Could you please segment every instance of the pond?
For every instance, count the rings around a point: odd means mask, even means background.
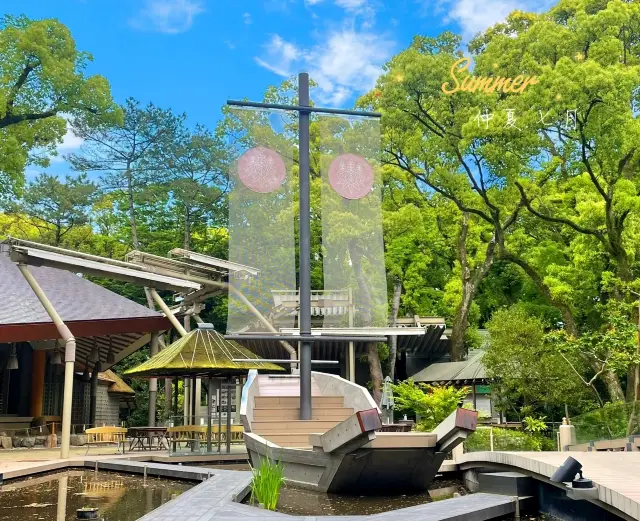
[[[145,479],[141,476],[111,472],[97,472],[86,470],[72,470],[64,472],[37,476],[18,481],[7,482],[0,487],[0,521],[76,521],[76,509],[84,507],[98,507],[100,520],[107,521],[133,521],[191,488],[195,483],[159,478],[149,478]]]
[[[387,496],[382,495],[358,496],[339,494],[325,494],[289,486],[282,487],[277,510],[284,513],[296,515],[334,515],[332,516],[375,514],[450,498],[457,494],[464,495],[469,493],[459,481],[439,479],[433,482],[428,491]]]

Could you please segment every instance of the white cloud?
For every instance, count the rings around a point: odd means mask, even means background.
[[[292,66],[301,56],[301,51],[293,44],[284,40],[279,35],[274,34],[269,42],[264,45],[267,55],[263,58],[256,57],[255,60],[259,65],[279,75],[287,77],[293,74]]]
[[[504,20],[513,10],[541,11],[547,9],[553,0],[441,0],[439,10],[445,9],[449,12],[445,22],[453,21],[459,25],[464,38],[468,40],[480,32],[495,24]]]
[[[190,29],[197,15],[205,11],[202,2],[198,0],[146,0],[145,5],[136,18],[131,19],[129,22],[132,27],[142,30],[151,30],[168,34],[176,34],[184,32]]]
[[[367,0],[335,0],[336,5],[346,10],[358,10],[363,7],[367,4]]]
[[[282,76],[289,77],[298,69],[307,68],[312,79],[318,83],[318,89],[315,94],[318,101],[332,105],[340,105],[350,98],[371,89],[382,70],[382,66],[391,56],[395,43],[383,34],[365,30],[358,31],[352,28],[344,28],[322,36],[322,43],[302,51],[276,34],[266,47],[268,50],[267,57],[255,59],[258,64]]]
[[[56,148],[58,155],[49,157],[52,163],[59,163],[64,161],[63,155],[74,151],[78,149],[82,146],[84,139],[74,134],[71,125],[67,119],[67,129],[62,142]]]
[[[247,12],[246,12],[242,15],[244,23],[247,25],[249,25],[253,23],[253,21],[251,13]]]

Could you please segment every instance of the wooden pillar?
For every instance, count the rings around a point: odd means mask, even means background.
[[[101,369],[101,364],[98,360],[94,365],[93,370],[91,374],[90,395],[90,401],[89,424],[96,426],[97,393],[98,385],[98,374]]]
[[[230,454],[231,440],[231,390],[233,385],[232,381],[232,377],[229,376],[227,379],[227,402],[226,433],[226,448],[227,454]]]
[[[173,397],[174,401],[173,412],[174,416],[178,416],[178,409],[179,387],[179,380],[176,376],[176,378],[174,378],[174,386]]]
[[[157,390],[157,378],[149,378],[149,397],[148,420],[148,426],[154,427],[156,423],[156,412]],[[159,339],[159,335],[157,331],[151,333],[150,348],[150,356],[152,357],[158,353]]]
[[[473,406],[474,410],[477,410],[477,395],[475,382],[472,382],[472,386],[473,392],[472,390],[473,400]]]
[[[212,419],[213,397],[213,380],[210,376],[208,379],[207,394],[207,453],[212,453]]]
[[[43,415],[44,383],[45,378],[46,356],[46,351],[40,350],[34,350],[33,355],[31,379],[31,393],[30,416],[34,417],[39,417]]]

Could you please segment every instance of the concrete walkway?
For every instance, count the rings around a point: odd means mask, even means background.
[[[295,516],[261,509],[232,501],[234,496],[245,492],[251,480],[251,474],[242,472],[220,471],[216,470],[215,475],[201,484],[185,492],[176,498],[139,519],[139,521],[237,521],[248,519],[259,521],[352,521],[359,520],[394,521],[405,521],[409,519],[424,521],[484,521],[515,513],[515,500],[510,497],[488,494],[475,494],[406,508],[368,516]]]
[[[516,470],[546,481],[570,455],[582,464],[584,476],[593,480],[598,487],[598,500],[592,501],[605,509],[607,505],[625,514],[631,519],[640,520],[640,452],[478,452],[463,454],[456,462],[464,469],[492,466],[502,469]]]

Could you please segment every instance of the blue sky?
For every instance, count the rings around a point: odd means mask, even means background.
[[[372,87],[385,61],[408,45],[415,34],[435,35],[447,29],[462,33],[466,38],[502,19],[513,9],[534,9],[544,2],[535,0],[139,0],[3,0],[0,12],[12,14],[25,14],[32,18],[55,17],[71,29],[79,49],[92,53],[95,59],[88,72],[107,76],[115,98],[119,103],[129,96],[188,114],[189,124],[201,123],[213,127],[227,98],[261,99],[265,88],[305,69],[320,86],[311,95],[318,104],[350,107],[358,96]],[[67,154],[81,145],[81,141],[68,133],[59,151]],[[59,160],[51,166],[51,172],[64,173],[67,164]]]

